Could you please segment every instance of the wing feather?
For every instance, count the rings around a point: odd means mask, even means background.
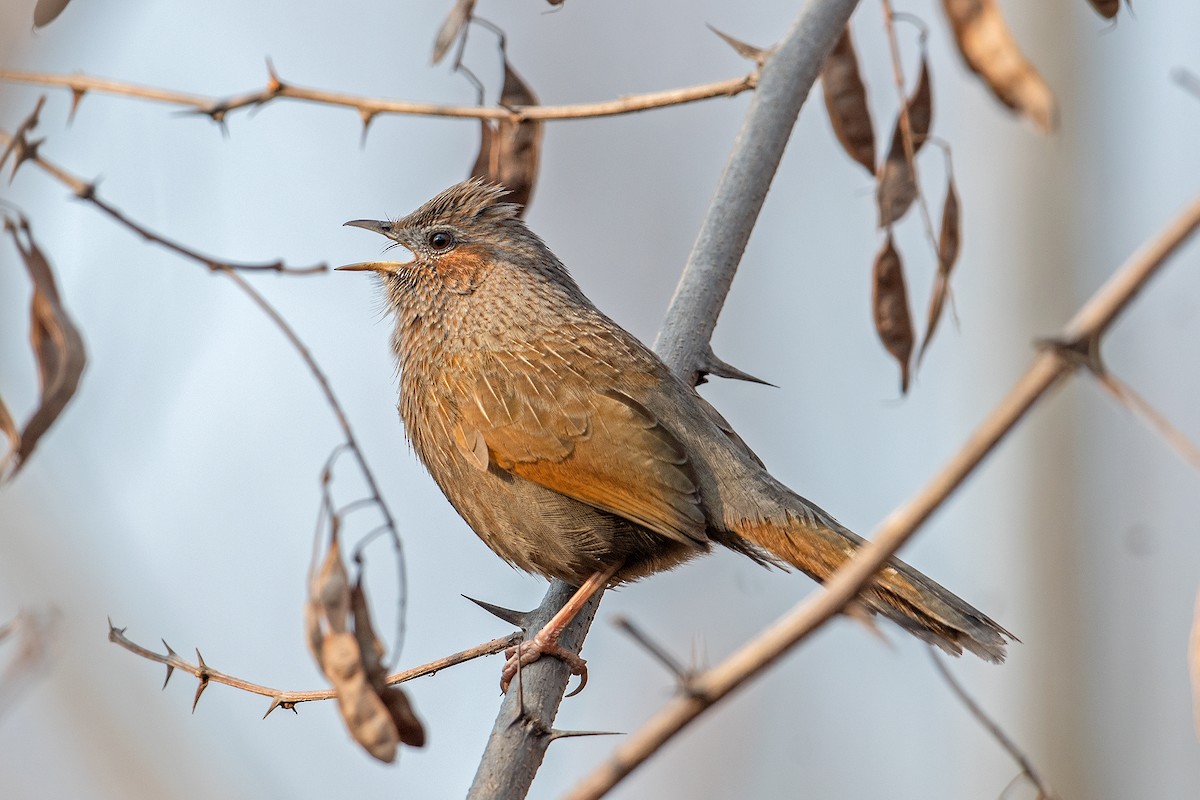
[[[606,369],[591,371],[587,380],[568,357],[569,370],[539,366],[554,361],[538,352],[492,352],[471,388],[471,401],[460,405],[463,450],[478,466],[480,453],[472,446],[478,433],[486,444],[489,462],[498,468],[634,522],[674,540],[695,544],[707,543],[706,521],[701,505],[697,478],[684,445],[650,410],[616,386],[616,374]],[[585,359],[590,355],[576,351],[573,355]]]

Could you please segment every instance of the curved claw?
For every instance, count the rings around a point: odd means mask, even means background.
[[[565,697],[574,696],[583,690],[587,683],[587,669],[585,660],[560,645],[555,641],[548,641],[539,634],[532,639],[509,648],[505,652],[507,660],[502,670],[500,685],[503,693],[507,693],[512,681],[517,675],[521,668],[537,661],[543,654],[553,656],[564,662],[570,669],[571,675],[579,675],[581,679],[579,686]]]
[[[578,674],[580,677],[580,683],[574,690],[564,696],[564,699],[572,697],[583,691],[587,684],[588,680],[588,671],[584,663],[581,670],[577,673],[573,671],[572,674]]]

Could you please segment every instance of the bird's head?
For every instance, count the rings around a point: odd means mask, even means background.
[[[414,256],[407,262],[368,262],[346,265],[337,269],[351,271],[371,271],[379,274],[387,281],[390,275],[405,283],[433,284],[456,294],[468,294],[476,290],[499,259],[511,261],[532,243],[541,244],[528,231],[519,218],[520,207],[502,200],[507,191],[504,187],[473,179],[448,188],[407,216],[393,220],[353,220],[343,224],[378,232],[394,242],[388,249],[399,246],[408,250]]]

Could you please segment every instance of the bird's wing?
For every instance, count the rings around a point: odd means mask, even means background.
[[[569,349],[566,358],[538,352],[489,352],[467,389],[467,398],[459,406],[460,421],[455,437],[463,456],[482,469],[494,464],[499,469],[630,520],[672,539],[691,544],[707,542],[706,525],[695,474],[683,444],[644,406],[620,388],[619,374],[591,364],[591,352],[577,344],[562,342]],[[587,378],[578,367],[587,363]]]

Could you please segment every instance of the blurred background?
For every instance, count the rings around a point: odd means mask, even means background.
[[[3,190],[4,204],[28,214],[91,356],[79,393],[18,478],[0,491],[0,620],[24,608],[59,608],[58,637],[44,674],[0,715],[0,772],[6,797],[175,798],[458,797],[466,792],[498,707],[496,656],[408,684],[430,743],[383,767],[351,744],[332,703],[261,719],[266,700],[214,685],[191,715],[194,680],[180,674],[161,692],[162,669],[106,642],[106,615],[146,647],[199,648],[210,667],[283,689],[324,686],[304,646],[302,608],[323,463],[341,436],[297,353],[229,281],[139,240],[27,164]],[[937,2],[914,0],[899,7],[929,21],[936,134],[952,143],[966,231],[954,285],[959,324],[946,320],[907,398],[871,326],[869,265],[878,246],[871,181],[836,145],[816,91],[806,104],[717,328],[713,346],[720,357],[780,388],[716,380],[702,389],[780,478],[866,535],[953,453],[1030,362],[1036,337],[1052,335],[1109,274],[1200,189],[1200,100],[1171,81],[1173,68],[1200,70],[1200,5],[1184,0],[1139,5],[1109,25],[1083,1],[1002,3],[1018,40],[1060,98],[1061,130],[1045,138],[998,105],[961,63]],[[1085,377],[1048,397],[901,554],[1022,638],[1002,668],[966,658],[950,666],[1066,798],[1200,797],[1200,760],[1188,686],[1186,646],[1200,574],[1200,476]],[[476,121],[380,116],[364,141],[355,112],[288,101],[229,116],[227,137],[210,120],[140,100],[89,94],[69,125],[70,92],[50,89],[40,128],[43,155],[100,184],[102,196],[153,229],[220,258],[339,264],[376,258],[383,242],[340,223],[405,213],[467,174],[478,146]],[[890,648],[845,619],[834,623],[676,740],[617,790],[614,797],[997,797],[1020,770],[947,691],[919,642],[887,627]],[[264,86],[268,56],[285,81],[365,95],[450,103],[474,103],[474,89],[428,55],[449,3],[75,2],[47,29],[30,30],[34,0],[8,0],[0,10],[0,68],[93,75],[221,97]],[[644,340],[652,341],[749,101],[748,95],[628,116],[549,123],[530,220],[600,307]],[[248,277],[291,322],[328,373],[397,517],[408,556],[408,631],[400,666],[411,666],[509,632],[460,593],[519,609],[537,605],[546,582],[511,570],[475,539],[410,453],[396,416],[389,332],[373,282],[358,274]],[[547,105],[597,100],[733,77],[750,67],[703,25],[764,46],[783,35],[797,3],[570,2],[558,11],[531,1],[478,6],[508,33],[510,60]],[[733,553],[721,553],[607,596],[584,652],[592,669],[587,691],[563,703],[559,727],[630,732],[673,693],[672,679],[610,621],[624,613],[681,658],[714,664],[815,588],[805,577],[763,570]],[[1107,363],[1195,440],[1200,432],[1200,245],[1188,245],[1138,300],[1107,338]],[[35,367],[27,345],[28,281],[14,247],[0,244],[0,389],[19,421],[36,403]],[[853,22],[882,148],[897,105],[878,4],[863,2]],[[530,796],[556,798],[620,740],[596,737],[554,743]],[[900,231],[914,315],[922,325],[934,266],[913,214]],[[389,547],[371,547],[370,586],[385,634],[393,628],[396,586]],[[41,90],[0,83],[0,125],[10,131],[30,112]],[[474,31],[466,61],[496,92],[501,71],[492,35]],[[944,185],[940,156],[921,161],[935,215]],[[350,462],[341,461],[333,491],[345,503],[362,492]],[[915,75],[916,33],[901,25],[907,70]],[[351,531],[362,534],[377,522],[359,511]],[[1034,797],[1026,783],[1005,796]]]

